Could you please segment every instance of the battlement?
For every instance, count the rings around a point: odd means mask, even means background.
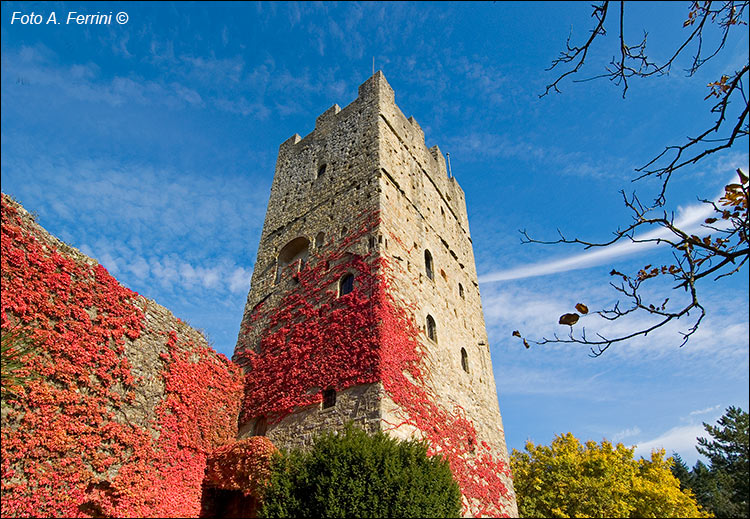
[[[395,104],[393,90],[387,82],[382,71],[378,71],[358,87],[358,97],[343,109],[335,104],[318,116],[316,120],[315,129],[304,137],[295,134],[281,144],[280,148],[288,153],[300,148],[295,145],[301,144],[303,146],[313,141],[316,133],[325,133],[356,107],[369,106],[376,107],[383,103]]]
[[[379,70],[358,87],[358,97],[361,99],[375,99],[384,101],[394,103],[395,96],[393,90],[387,81],[382,71]]]
[[[356,107],[371,106],[375,108],[382,107],[391,110],[395,109],[400,116],[408,121],[410,125],[408,140],[413,141],[415,146],[419,143],[425,145],[424,131],[412,115],[407,120],[396,104],[394,92],[381,70],[377,72],[358,87],[358,97],[343,109],[336,103],[317,117],[314,130],[304,137],[295,134],[282,143],[280,147],[287,150],[303,141],[310,142],[313,133],[326,130],[336,123],[349,112]]]
[[[349,120],[356,116],[362,120],[356,124],[376,125],[380,128],[377,140],[382,143],[395,137],[396,141],[421,164],[420,169],[434,186],[455,218],[460,222],[468,236],[468,223],[464,193],[455,177],[449,176],[445,158],[438,146],[427,147],[423,129],[413,116],[407,118],[395,102],[394,91],[387,81],[382,71],[378,71],[359,86],[357,98],[342,109],[336,103],[317,117],[314,130],[304,137],[295,134],[280,145],[279,160],[307,153],[305,149],[317,142],[325,141],[332,131],[338,131],[342,134],[357,131]]]

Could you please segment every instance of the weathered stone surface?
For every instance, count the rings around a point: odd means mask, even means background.
[[[160,305],[121,286],[97,262],[49,234],[19,205],[4,194],[2,201],[3,267],[2,271],[3,333],[20,328],[37,340],[34,352],[23,359],[33,375],[2,407],[3,486],[2,515],[15,516],[113,516],[183,517],[199,515],[206,456],[217,447],[235,439],[242,384],[239,369],[210,348],[204,336]]]
[[[315,130],[302,139],[297,134],[281,144],[264,225],[235,357],[247,350],[257,350],[269,325],[267,316],[258,318],[257,308],[278,308],[294,289],[296,281],[285,273],[289,262],[312,255],[319,257],[329,248],[345,239],[358,224],[362,214],[379,214],[377,226],[347,249],[363,257],[373,253],[393,266],[389,274],[390,296],[412,312],[428,357],[430,389],[443,409],[462,409],[477,430],[477,443],[485,442],[493,454],[507,463],[508,458],[477,280],[464,193],[455,179],[447,175],[445,159],[437,146],[426,148],[423,131],[414,118],[407,119],[396,105],[393,91],[380,71],[360,86],[358,98],[341,110],[336,104],[317,118]],[[339,391],[335,408],[323,409],[321,404],[299,409],[268,427],[266,434],[279,446],[307,445],[316,432],[340,428],[348,420],[354,420],[367,429],[384,429],[399,437],[422,437],[413,426],[393,427],[403,421],[403,411],[377,383]],[[301,256],[287,257],[291,241],[304,238],[310,245]],[[505,504],[506,513],[518,515],[510,477],[502,477],[511,495]],[[252,417],[239,429],[242,436],[253,434],[258,417]],[[427,336],[428,315],[435,323],[433,339]],[[431,270],[425,264],[431,257]]]

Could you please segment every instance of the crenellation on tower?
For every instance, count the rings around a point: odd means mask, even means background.
[[[358,98],[368,103],[372,102],[386,104],[395,104],[395,95],[393,90],[386,80],[382,71],[378,71],[358,87]]]
[[[296,133],[293,135],[285,141],[280,145],[280,153],[283,149],[284,151],[298,143],[301,140],[301,136],[297,133]]]
[[[438,170],[447,172],[446,161],[438,145],[434,145],[428,149],[428,150],[433,159],[438,162]]]
[[[418,136],[417,139],[423,141],[421,142],[425,142],[424,133],[423,129],[421,127],[417,121],[413,116],[409,116],[408,120],[411,124],[413,128],[417,133]]]
[[[320,431],[337,429],[350,419],[370,432],[380,429],[400,438],[425,438],[434,450],[446,454],[465,495],[465,514],[517,514],[476,274],[464,194],[456,179],[448,176],[445,159],[437,146],[427,149],[423,130],[414,117],[406,118],[395,103],[394,92],[380,71],[359,86],[359,97],[342,109],[335,104],[316,119],[315,129],[303,138],[296,134],[281,145],[235,357],[247,370],[245,410],[241,418],[240,435],[264,434],[279,446],[306,446]],[[335,405],[327,405],[322,393],[334,394]]]
[[[341,110],[338,104],[335,104],[328,109],[316,118],[314,134],[316,139],[320,140],[325,139],[330,128],[334,126],[337,122],[337,115]]]

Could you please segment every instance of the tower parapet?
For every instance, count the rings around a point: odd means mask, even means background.
[[[256,262],[235,355],[246,370],[246,392],[240,435],[264,434],[279,446],[308,445],[320,431],[338,429],[350,420],[368,431],[385,430],[395,437],[426,439],[432,451],[447,456],[464,496],[466,515],[517,515],[473,255],[464,194],[456,179],[448,176],[445,159],[437,146],[427,149],[422,128],[413,117],[407,119],[395,103],[394,92],[380,71],[360,85],[358,98],[342,109],[335,104],[317,118],[314,130],[302,139],[297,133],[281,145]]]

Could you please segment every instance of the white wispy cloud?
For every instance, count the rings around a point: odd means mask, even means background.
[[[601,378],[607,370],[598,370],[592,375],[584,376],[568,367],[542,366],[530,366],[523,364],[505,364],[495,369],[500,375],[497,381],[501,400],[503,395],[545,395],[549,397],[573,396],[593,401],[603,401],[612,400],[611,396],[601,390]]]
[[[716,405],[710,407],[690,412],[689,414],[691,417],[694,416],[701,415],[718,411],[721,407],[720,405]]]
[[[626,438],[637,436],[643,431],[637,426],[625,429],[614,434],[611,439],[613,443],[619,442]]]
[[[115,107],[130,103],[142,105],[164,105],[169,106],[202,105],[200,93],[176,80],[168,82],[143,78],[135,75],[107,77],[102,76],[100,67],[91,63],[80,63],[67,66],[58,63],[52,51],[41,46],[23,47],[17,51],[3,51],[3,72],[13,77],[22,77],[34,89],[42,88],[54,90],[56,98],[83,101],[87,103],[102,103]]]
[[[487,283],[542,276],[586,268],[611,262],[615,260],[636,254],[641,254],[660,245],[655,241],[643,242],[643,240],[675,239],[674,234],[661,227],[634,237],[640,242],[626,241],[564,258],[544,261],[533,264],[485,274],[479,277],[480,282]],[[696,232],[704,221],[715,211],[709,204],[694,204],[681,209],[675,221],[675,226],[689,233]]]
[[[662,362],[677,357],[683,361],[674,367],[690,372],[689,363],[701,363],[703,369],[716,373],[724,373],[726,377],[742,377],[748,366],[747,342],[750,337],[750,324],[747,319],[748,305],[745,293],[727,293],[708,286],[702,293],[702,301],[708,312],[699,329],[683,349],[676,348],[681,344],[682,334],[693,322],[685,319],[672,322],[641,337],[619,344],[607,351],[606,357],[618,362],[639,363]],[[502,284],[486,284],[482,286],[482,305],[492,348],[498,348],[502,345],[524,349],[520,340],[511,336],[512,331],[517,330],[530,340],[538,340],[544,337],[552,338],[555,334],[564,339],[571,332],[570,327],[558,324],[558,316],[571,311],[577,302],[583,302],[593,309],[611,307],[615,295],[608,283],[577,273],[571,273],[553,283],[542,280],[515,281]],[[654,317],[643,313],[634,313],[623,319],[609,321],[591,313],[583,317],[573,330],[578,336],[584,326],[589,337],[599,333],[606,337],[618,337],[654,324]],[[586,354],[589,348],[579,345],[550,343],[543,346],[532,345],[532,350],[543,352],[548,356]],[[663,301],[665,294],[656,290],[650,290],[643,293],[644,301],[656,300]],[[670,295],[674,304],[678,304],[685,293],[681,291]]]
[[[243,267],[237,267],[230,273],[228,277],[229,289],[231,292],[238,293],[246,292],[249,288],[252,275],[252,269],[247,269]]]
[[[672,452],[685,453],[686,457],[695,452],[696,438],[700,436],[706,437],[706,432],[702,425],[685,425],[672,428],[655,438],[648,440],[639,442],[636,446],[635,455],[649,458],[652,450],[665,449],[667,456],[671,456]]]
[[[111,273],[124,282],[128,280],[137,281],[140,286],[149,286],[172,292],[190,290],[194,294],[205,296],[205,291],[214,295],[210,297],[219,297],[223,294],[243,294],[249,290],[252,273],[252,268],[240,266],[226,258],[220,259],[218,263],[206,262],[202,264],[185,261],[175,255],[159,256],[151,255],[146,257],[135,255],[124,247],[113,248],[111,243],[101,240],[98,245],[83,244],[80,248],[81,252],[100,262]]]
[[[155,106],[203,108],[210,107],[226,112],[266,119],[272,111],[272,103],[265,104],[266,92],[269,98],[284,98],[303,91],[308,94],[320,92],[331,84],[322,79],[334,69],[321,70],[321,76],[313,81],[285,69],[277,70],[269,60],[249,68],[241,56],[221,58],[183,54],[176,55],[172,42],[151,41],[148,61],[165,70],[164,78],[154,79],[142,77],[135,74],[106,76],[96,64],[81,63],[61,66],[52,50],[40,45],[5,51],[3,55],[3,77],[23,78],[32,87],[29,92],[39,89],[52,89],[56,98],[75,101],[84,101],[89,105],[99,103],[113,107],[122,107],[132,103],[144,106]],[[341,89],[340,80],[336,77],[335,88]]]

